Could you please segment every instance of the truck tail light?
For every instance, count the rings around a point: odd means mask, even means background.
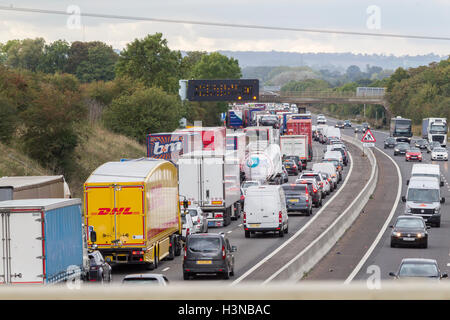
[[[216,218],[223,218],[223,214],[221,213],[217,213],[213,216]]]

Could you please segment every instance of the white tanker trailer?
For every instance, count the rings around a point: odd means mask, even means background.
[[[247,152],[243,168],[244,170],[246,180],[257,180],[263,183],[281,184],[282,180],[281,176],[282,170],[282,164],[280,147],[276,144],[269,144],[266,142],[259,141],[250,143],[247,147]]]

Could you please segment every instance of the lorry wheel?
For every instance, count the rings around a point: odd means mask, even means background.
[[[181,254],[182,248],[180,238],[177,234],[177,236],[175,236],[175,256],[180,256]]]

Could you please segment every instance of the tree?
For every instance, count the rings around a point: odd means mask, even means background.
[[[59,40],[54,42],[49,45],[45,45],[43,55],[39,64],[39,70],[46,73],[64,72],[63,71],[67,64],[70,47],[68,43],[64,40]]]
[[[346,71],[346,74],[351,81],[353,81],[357,80],[362,77],[362,73],[359,67],[355,65],[352,65],[348,67]]]
[[[200,61],[203,56],[207,55],[207,52],[203,51],[189,51],[185,57],[183,57],[182,61],[181,61],[184,78],[189,79],[193,77],[192,72],[195,65]]]
[[[112,131],[129,136],[141,142],[145,142],[147,134],[157,132],[170,132],[178,127],[181,111],[181,103],[179,97],[175,95],[168,94],[159,88],[151,87],[153,88],[140,88],[130,95],[123,95],[113,100],[110,106],[104,110],[103,119],[105,126]]]
[[[45,40],[42,38],[37,38],[35,39],[13,40],[6,42],[8,43],[4,46],[4,50],[6,53],[6,65],[13,68],[18,68],[25,69],[33,71],[37,70],[40,63],[43,55],[43,51],[45,44]]]
[[[97,42],[90,46],[88,49],[87,55],[85,60],[81,61],[76,69],[76,74],[80,81],[85,82],[89,82],[101,80],[106,81],[113,80],[115,76],[115,65],[118,59],[118,54],[114,51],[112,47],[100,42]]]
[[[6,97],[2,94],[0,94],[0,115],[1,113],[0,120],[0,143],[9,143],[14,134],[17,122],[17,112],[16,108],[12,102]]]
[[[41,82],[34,98],[31,104],[21,115],[25,128],[22,138],[24,148],[28,155],[39,161],[44,166],[51,169],[55,172],[65,174],[73,160],[73,152],[78,143],[78,136],[76,130],[76,124],[86,118],[85,109],[81,101],[79,92],[71,90],[63,89],[51,83]]]
[[[148,35],[142,40],[136,39],[125,48],[121,53],[116,66],[116,74],[120,76],[126,76],[140,80],[148,87],[161,87],[166,91],[172,93],[177,93],[179,86],[178,82],[182,75],[181,53],[178,51],[173,51],[168,48],[166,39],[163,39],[161,33],[157,33],[153,35]]]
[[[217,52],[214,52],[208,55],[203,55],[198,63],[194,67],[192,73],[194,78],[199,79],[237,79],[241,78],[242,74],[239,65],[238,61],[233,58],[229,58]]]

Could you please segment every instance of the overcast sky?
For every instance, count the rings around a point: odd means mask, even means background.
[[[155,18],[256,25],[361,32],[388,33],[440,37],[450,37],[450,0],[429,0],[425,1],[403,0],[306,0],[228,0],[224,1],[204,0],[137,0],[117,1],[95,0],[62,0],[6,1],[0,0],[0,6],[66,11],[71,6],[76,6],[84,13],[94,13]],[[447,56],[450,52],[450,40],[424,40],[345,35],[246,29],[153,22],[127,21],[101,18],[81,17],[81,25],[79,29],[68,28],[68,24],[73,27],[76,19],[61,15],[15,12],[0,10],[0,42],[16,39],[42,37],[50,42],[58,39],[88,41],[100,40],[107,43],[120,50],[136,38],[142,38],[149,34],[162,32],[171,49],[213,51],[217,50],[254,51],[335,52],[372,53],[402,55],[413,55],[433,53]]]

